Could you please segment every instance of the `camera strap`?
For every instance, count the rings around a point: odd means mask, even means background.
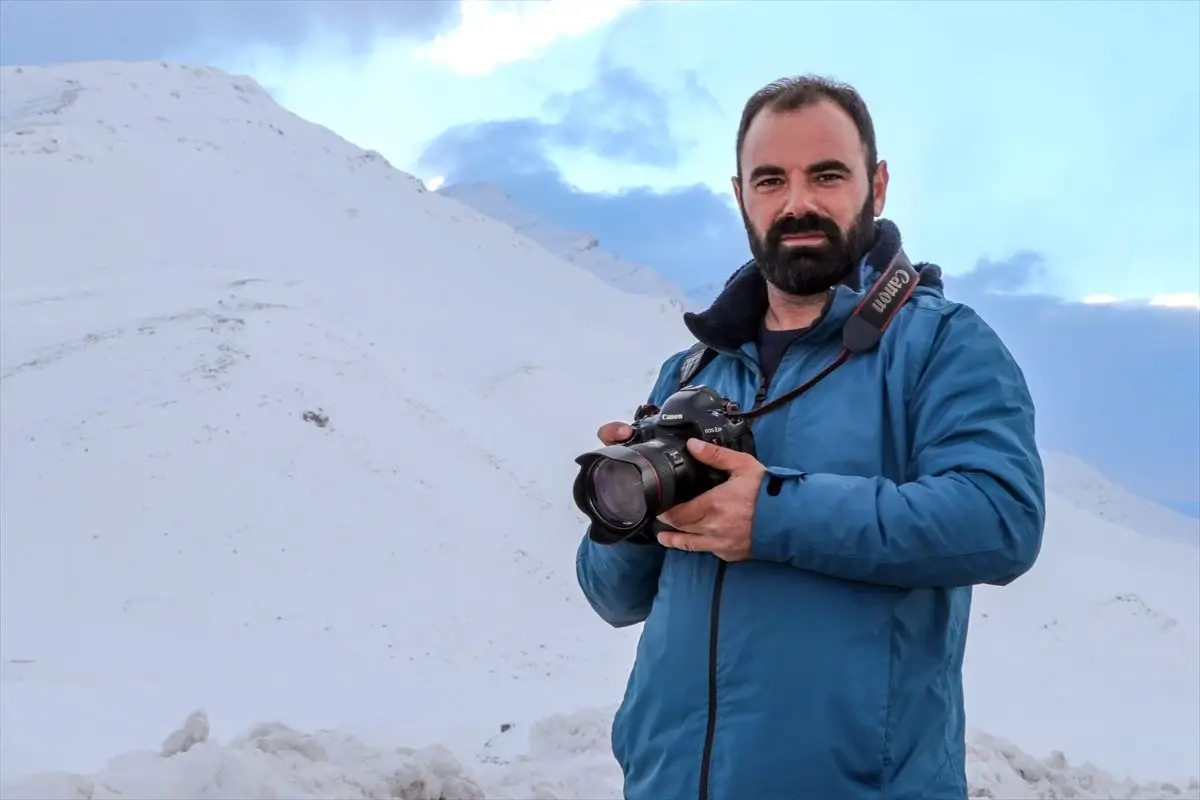
[[[865,353],[877,346],[887,328],[902,306],[909,300],[920,281],[920,277],[901,247],[842,327],[843,346],[839,355],[817,374],[800,386],[761,406],[741,412],[743,419],[755,418],[774,410],[809,390],[855,354]],[[717,351],[701,343],[697,343],[688,351],[681,364],[679,378],[680,389],[686,385],[718,355]]]

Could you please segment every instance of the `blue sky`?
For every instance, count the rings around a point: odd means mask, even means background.
[[[1165,500],[1200,501],[1200,64],[1200,3],[1178,0],[1039,2],[783,2],[779,0],[557,0],[528,4],[330,0],[176,0],[171,3],[7,0],[0,8],[0,61],[6,64],[101,58],[192,60],[251,74],[287,106],[426,180],[495,182],[535,214],[597,233],[604,248],[651,265],[690,289],[718,282],[746,257],[745,237],[729,191],[736,126],[742,103],[759,86],[782,75],[813,71],[851,81],[862,91],[874,115],[880,151],[892,175],[886,216],[900,224],[910,256],[942,265],[950,292],[984,310],[1022,358],[1038,393],[1046,443],[1071,449],[1141,491]],[[1136,309],[1079,303],[1105,297],[1142,302]]]

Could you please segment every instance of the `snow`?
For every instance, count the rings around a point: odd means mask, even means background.
[[[0,647],[0,795],[24,798],[619,798],[621,777],[608,749],[610,716],[622,692],[638,631],[608,629],[587,607],[574,583],[573,558],[583,522],[569,501],[575,454],[591,447],[598,423],[627,415],[643,397],[662,357],[688,342],[676,308],[668,299],[625,293],[529,239],[278,106],[253,80],[210,69],[155,63],[92,63],[0,69]],[[1134,532],[1135,513],[1099,518],[1085,503],[1054,495],[1042,561],[1016,585],[977,592],[967,674],[972,797],[1200,797],[1200,699],[1200,549]]]
[[[1072,500],[1079,508],[1099,517],[1152,536],[1193,545],[1200,545],[1200,518],[1187,516],[1175,510],[1143,498],[1119,485],[1079,458],[1068,453],[1050,451],[1043,454],[1048,489]]]
[[[1069,500],[1050,493],[1045,542],[1037,566],[1019,581],[1005,588],[979,587],[975,593],[966,667],[968,721],[1018,742],[1033,753],[1060,749],[1123,773],[1198,774],[1200,767],[1200,625],[1200,560],[1195,547],[1144,536],[1087,514]]]

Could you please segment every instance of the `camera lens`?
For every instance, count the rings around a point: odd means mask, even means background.
[[[637,466],[629,463],[610,459],[601,459],[594,464],[589,474],[592,491],[592,500],[596,513],[602,517],[606,523],[618,527],[627,527],[639,523],[646,514],[647,508],[641,473]]]

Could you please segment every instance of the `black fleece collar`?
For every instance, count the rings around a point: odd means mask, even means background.
[[[768,308],[766,283],[755,261],[751,260],[738,269],[730,278],[722,291],[707,310],[700,312],[685,312],[684,323],[699,342],[719,350],[731,351],[754,339],[762,319]],[[875,241],[871,249],[855,268],[836,287],[821,327],[835,326],[839,329],[844,317],[852,311],[862,294],[891,261],[902,245],[899,228],[889,220],[881,218],[875,221]],[[921,274],[921,284],[941,287],[940,270],[932,265],[920,264],[915,266]]]

